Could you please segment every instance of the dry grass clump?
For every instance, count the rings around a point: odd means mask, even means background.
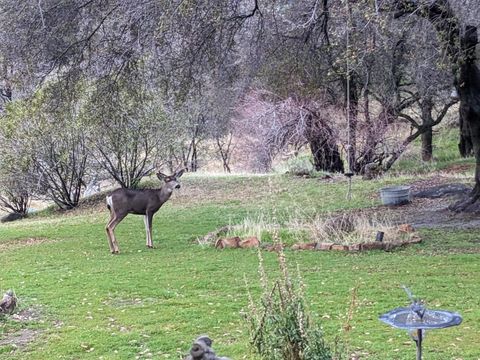
[[[308,235],[309,240],[315,242],[327,242],[344,245],[350,245],[370,242],[375,241],[378,232],[384,232],[383,242],[393,242],[406,239],[406,232],[399,230],[399,227],[395,225],[390,217],[385,214],[378,214],[370,215],[359,213],[351,214],[345,213],[338,216],[331,216],[326,218],[319,215],[309,218],[296,218],[291,220],[287,226],[294,231],[304,230]]]
[[[249,237],[257,237],[261,242],[262,238],[262,235],[265,236],[265,234],[271,234],[276,231],[280,230],[280,225],[274,223],[264,215],[262,214],[254,218],[246,217],[241,223],[237,225],[230,226],[230,230],[227,232],[227,236],[231,237],[237,236],[242,238]]]
[[[414,229],[408,224],[396,225],[391,217],[385,213],[365,214],[367,213],[345,213],[338,215],[323,216],[318,214],[311,216],[299,216],[298,213],[283,224],[279,224],[275,218],[270,219],[263,215],[245,218],[240,224],[225,226],[198,239],[198,244],[209,246],[214,245],[218,239],[235,239],[239,241],[243,239],[255,238],[260,242],[266,243],[275,242],[274,238],[278,236],[278,240],[287,246],[295,244],[292,248],[297,249],[318,249],[317,246],[322,243],[350,246],[375,242],[378,232],[384,233],[382,243],[387,244],[400,244],[411,240]],[[310,245],[305,247],[301,245]]]

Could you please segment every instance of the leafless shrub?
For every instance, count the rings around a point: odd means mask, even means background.
[[[18,214],[24,216],[27,214],[29,205],[31,200],[30,186],[25,186],[22,179],[14,176],[6,179],[2,177],[0,180],[0,209],[7,212]]]
[[[338,133],[333,122],[328,120],[327,104],[323,101],[306,98],[299,98],[289,97],[284,99],[266,91],[253,91],[244,100],[240,118],[235,121],[234,125],[237,133],[243,134],[247,138],[246,151],[253,160],[253,167],[263,171],[270,170],[274,158],[281,153],[293,148],[296,153],[303,147],[308,146],[312,153],[315,169],[335,172],[343,170],[343,161],[341,160],[338,143]]]

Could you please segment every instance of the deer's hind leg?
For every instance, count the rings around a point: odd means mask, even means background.
[[[111,223],[114,218],[114,214],[112,213],[111,212],[111,217],[107,224],[105,228],[107,236],[109,246],[111,254],[115,252],[114,244],[113,246],[112,236],[109,228]]]
[[[121,220],[123,220],[127,214],[128,213],[124,213],[118,214],[113,211],[111,211],[111,218],[106,227],[106,230],[109,242],[110,250],[112,254],[117,254],[119,253],[119,249],[118,244],[115,237],[114,230],[115,228]]]

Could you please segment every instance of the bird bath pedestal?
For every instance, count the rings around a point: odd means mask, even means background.
[[[404,329],[409,332],[416,344],[417,352],[417,360],[422,360],[422,344],[424,337],[424,331],[428,330],[445,328],[458,325],[462,322],[462,318],[458,313],[441,310],[430,310],[425,308],[420,301],[413,299],[410,292],[406,289],[407,292],[413,301],[410,307],[400,307],[393,310],[380,316],[379,319],[385,323],[390,325],[395,328]]]

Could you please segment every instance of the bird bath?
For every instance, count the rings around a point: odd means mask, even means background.
[[[462,317],[457,313],[441,310],[431,310],[427,309],[420,300],[414,298],[412,294],[408,288],[404,287],[411,301],[410,307],[400,307],[393,310],[380,316],[379,319],[385,323],[390,325],[396,328],[408,330],[413,339],[416,344],[417,352],[417,360],[422,360],[422,344],[425,330],[438,329],[459,325],[462,321]]]

